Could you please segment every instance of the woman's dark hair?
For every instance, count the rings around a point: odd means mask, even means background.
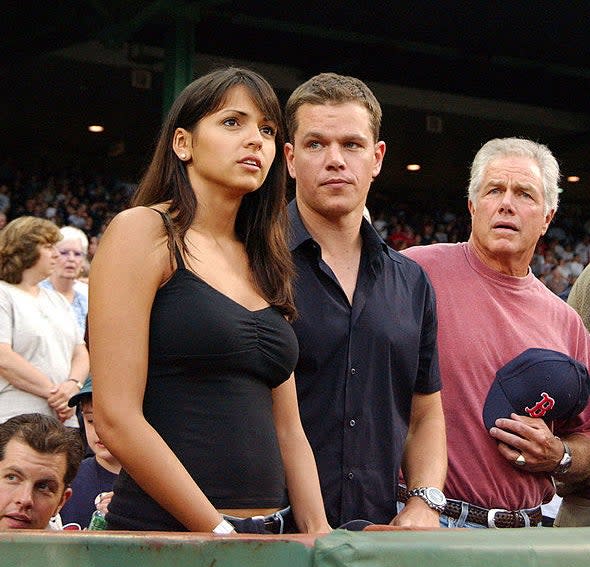
[[[294,270],[286,238],[287,217],[286,206],[286,181],[285,160],[283,152],[284,138],[284,127],[280,104],[272,87],[260,74],[248,69],[229,67],[213,71],[195,80],[185,88],[174,102],[162,127],[152,160],[131,202],[132,206],[149,206],[168,201],[171,223],[168,241],[171,254],[175,241],[185,254],[189,254],[184,237],[194,220],[198,203],[189,181],[185,165],[174,152],[172,146],[175,130],[180,127],[192,133],[201,119],[221,109],[231,88],[240,86],[245,87],[262,113],[277,124],[275,158],[264,182],[258,190],[244,196],[236,219],[236,232],[239,239],[244,243],[255,282],[268,302],[290,318],[294,317],[295,309],[291,282]]]

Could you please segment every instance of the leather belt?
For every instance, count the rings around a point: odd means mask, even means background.
[[[535,527],[541,523],[542,519],[542,512],[540,506],[532,509],[510,511],[510,510],[492,508],[488,509],[471,504],[467,504],[468,510],[466,521],[492,528],[518,528],[527,527],[526,517],[528,518],[530,527]],[[456,519],[460,518],[463,508],[463,501],[448,499],[443,514],[447,516]],[[398,501],[405,503],[408,498],[408,493],[407,488],[403,485],[398,485]]]

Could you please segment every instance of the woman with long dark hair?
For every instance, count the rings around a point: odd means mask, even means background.
[[[91,266],[89,322],[96,425],[100,437],[123,465],[107,517],[108,529],[148,530],[281,533],[289,519],[288,504],[292,507],[297,530],[310,533],[328,531],[314,459],[300,422],[292,372],[298,356],[297,342],[288,320],[295,315],[291,285],[293,270],[285,236],[286,217],[282,119],[279,103],[270,85],[258,74],[247,69],[227,68],[211,72],[190,84],[175,101],[163,126],[151,163],[128,210],[115,217],[105,232]]]

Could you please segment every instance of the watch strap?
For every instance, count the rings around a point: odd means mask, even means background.
[[[570,447],[566,441],[556,436],[556,438],[562,442],[564,451],[563,455],[560,461],[556,467],[551,474],[554,476],[563,475],[568,471],[571,466],[572,462],[572,455]]]
[[[444,512],[446,504],[446,499],[443,493],[438,489],[427,487],[419,487],[408,491],[408,497],[416,496],[422,499],[430,508],[442,513]],[[429,492],[432,492],[435,491],[435,494],[440,495],[440,502],[433,501],[429,496]]]

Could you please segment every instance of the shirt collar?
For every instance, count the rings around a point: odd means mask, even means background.
[[[304,225],[301,219],[295,199],[293,199],[288,206],[288,213],[290,224],[289,245],[291,253],[292,252],[304,243],[307,242],[314,242],[312,237]]]
[[[288,205],[288,213],[291,227],[290,232],[289,247],[292,252],[304,244],[315,242],[303,223],[294,198]],[[363,216],[361,227],[361,236],[365,247],[371,258],[380,252],[384,253],[396,262],[401,261],[396,256],[394,252],[383,240],[371,224]]]

